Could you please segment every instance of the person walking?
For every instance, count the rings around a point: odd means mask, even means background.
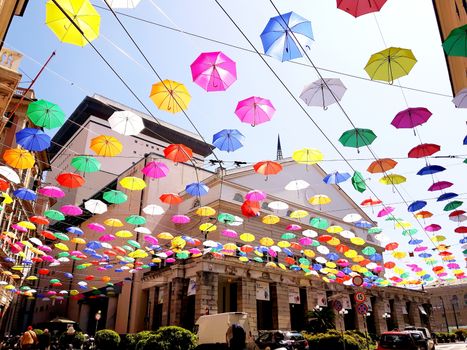
[[[38,343],[38,339],[36,334],[33,330],[32,326],[28,326],[27,330],[23,334],[20,338],[20,346],[22,350],[25,350],[34,349],[35,345]]]
[[[241,325],[237,324],[232,324],[228,329],[226,333],[226,337],[228,348],[230,350],[245,350],[247,349],[246,344],[246,335],[245,331]]]
[[[38,345],[39,350],[48,350],[50,349],[51,341],[51,334],[50,334],[48,329],[44,329],[44,332],[38,336],[39,346]]]

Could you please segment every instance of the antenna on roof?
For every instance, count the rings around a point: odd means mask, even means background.
[[[277,144],[277,153],[276,160],[282,160],[283,158],[282,149],[281,147],[280,136],[278,133]]]

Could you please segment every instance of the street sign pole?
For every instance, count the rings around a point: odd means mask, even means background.
[[[101,317],[101,310],[99,310],[95,315],[96,324],[95,331],[94,335],[96,335],[98,328],[98,324]]]

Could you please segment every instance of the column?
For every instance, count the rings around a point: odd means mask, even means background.
[[[170,320],[170,325],[181,326],[181,319],[182,303],[184,295],[183,296],[184,288],[184,279],[179,277],[172,279],[172,284],[170,310],[171,319]]]
[[[290,309],[288,293],[288,286],[283,284],[278,283],[276,284],[277,296],[277,308],[275,311],[277,312],[278,328],[281,330],[291,330],[290,313]]]
[[[155,305],[157,304],[156,295],[155,296],[156,289],[155,287],[151,287],[148,292],[149,293],[148,302],[148,313],[147,330],[152,329],[152,325],[154,324],[154,313]]]
[[[312,287],[307,287],[307,305],[308,311],[312,311],[317,305],[317,300],[316,296]]]
[[[413,301],[411,303],[410,301],[410,306],[408,311],[409,315],[409,320],[412,326],[419,327],[423,326],[421,324],[421,322],[420,313],[418,305],[419,305],[417,302]]]
[[[360,314],[357,312],[355,312],[355,323],[356,329],[364,333],[366,332],[365,322],[364,321],[364,317],[366,317],[366,315],[364,316]]]
[[[105,326],[108,329],[115,329],[116,318],[117,312],[117,297],[109,297],[108,300],[108,304],[106,321]]]
[[[385,306],[386,300],[379,298],[377,298],[373,306],[374,318],[375,326],[377,334],[379,335],[382,333],[387,331],[387,323],[385,318],[383,318],[383,314],[385,313]],[[392,314],[391,317],[393,317]]]
[[[198,285],[198,289],[196,294],[195,305],[195,319],[197,319],[202,315],[207,313],[212,314],[217,314],[218,310],[217,300],[218,298],[218,274],[210,272],[199,272],[197,275]]]
[[[395,299],[394,302],[394,309],[391,315],[392,318],[393,316],[393,320],[395,325],[398,329],[403,330],[405,327],[405,323],[403,310],[405,305],[405,301],[403,301]]]
[[[255,281],[249,278],[242,278],[241,282],[238,285],[237,302],[239,311],[242,312],[248,313],[249,323],[252,334],[257,334],[257,318],[256,295],[256,286]]]
[[[168,326],[169,324],[170,299],[170,283],[168,283],[164,285],[159,287],[159,300],[162,301],[162,313],[161,326]]]

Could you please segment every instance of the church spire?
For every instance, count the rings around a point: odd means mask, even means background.
[[[276,160],[282,160],[283,158],[282,149],[281,147],[280,136],[278,133],[277,144],[277,153]]]

